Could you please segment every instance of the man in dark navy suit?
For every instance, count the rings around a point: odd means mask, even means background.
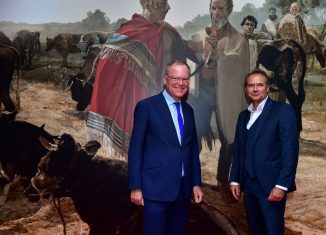
[[[230,176],[231,191],[234,198],[238,200],[242,189],[244,193],[244,201],[251,234],[256,235],[280,235],[284,234],[284,217],[287,192],[295,191],[295,177],[298,159],[298,152],[299,146],[298,139],[297,120],[291,106],[287,104],[271,100],[268,96],[269,87],[268,82],[267,75],[263,72],[259,70],[254,70],[248,76],[245,81],[245,92],[251,102],[247,110],[241,112],[238,119],[234,144],[232,164]]]
[[[189,88],[190,69],[186,62],[177,60],[169,62],[164,77],[164,90],[159,94],[148,98],[139,102],[136,106],[134,114],[134,121],[132,134],[128,156],[128,167],[129,189],[132,191],[130,197],[132,202],[137,205],[143,205],[143,229],[145,235],[180,235],[184,234],[186,224],[190,205],[190,200],[191,194],[193,194],[195,203],[201,202],[203,194],[200,187],[201,183],[201,173],[199,157],[199,151],[193,110],[190,105],[185,102],[183,98],[187,95]]]

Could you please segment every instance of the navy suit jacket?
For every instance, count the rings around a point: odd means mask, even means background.
[[[167,201],[172,201],[176,199],[179,192],[182,172],[182,163],[184,166],[184,188],[186,196],[190,198],[193,186],[197,186],[201,185],[201,174],[199,156],[199,150],[193,110],[189,104],[182,102],[182,109],[184,120],[184,131],[181,145],[180,145],[170,111],[165,99],[162,93],[156,95],[139,102],[136,106],[134,114],[134,121],[132,135],[128,155],[128,169],[129,189],[141,189],[143,193],[143,198],[148,200]]]
[[[272,189],[275,185],[279,185],[288,188],[288,191],[293,191],[296,189],[295,182],[295,177],[298,159],[299,143],[298,139],[297,120],[293,110],[290,105],[275,101],[268,98],[266,102],[263,110],[259,118],[261,119],[256,127],[253,139],[253,149],[251,158],[254,159],[253,165],[255,170],[258,181],[266,194],[269,195]],[[230,176],[230,182],[238,182],[243,188],[245,173],[245,136],[246,126],[250,116],[250,112],[246,110],[240,113],[237,124],[233,151],[232,164]]]

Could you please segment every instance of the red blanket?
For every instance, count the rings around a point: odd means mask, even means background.
[[[175,31],[173,27],[165,23],[160,24],[156,23],[149,23],[146,19],[139,15],[135,14],[131,20],[121,25],[117,32],[128,37],[108,44],[100,54],[96,72],[96,76],[87,124],[88,131],[91,132],[91,138],[96,139],[102,142],[102,138],[109,138],[114,146],[126,152],[128,148],[132,129],[133,112],[137,102],[153,94],[157,93],[162,89],[161,84],[161,75],[163,42],[162,41],[164,29],[167,27]],[[138,43],[131,43],[136,40]]]

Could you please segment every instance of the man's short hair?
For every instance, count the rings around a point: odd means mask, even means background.
[[[242,21],[241,26],[243,26],[245,24],[246,20],[253,22],[254,22],[255,26],[254,28],[256,29],[258,23],[256,18],[254,16],[250,15],[249,15],[245,17],[244,17]]]
[[[269,82],[268,75],[262,70],[258,68],[259,69],[255,69],[248,74],[245,78],[244,83],[244,87],[248,86],[247,85],[247,81],[250,76],[254,74],[259,74],[265,77],[266,79],[266,83],[269,87]]]
[[[166,67],[165,74],[168,74],[168,72],[171,66],[174,65],[184,65],[188,68],[189,74],[190,76],[191,71],[190,67],[185,60],[171,60],[167,65]]]

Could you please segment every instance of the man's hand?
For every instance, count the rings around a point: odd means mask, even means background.
[[[268,198],[269,201],[281,201],[285,195],[286,191],[283,190],[279,188],[275,187],[274,187],[271,192]]]
[[[143,207],[144,203],[143,197],[142,193],[142,190],[138,189],[133,189],[135,190],[131,190],[130,198],[132,203],[136,204],[137,205],[142,205]]]
[[[194,186],[193,189],[194,199],[195,203],[199,203],[201,202],[203,197],[203,193],[201,187],[197,186]]]
[[[233,196],[236,200],[240,200],[239,199],[241,193],[240,189],[240,185],[230,185],[230,189]]]
[[[208,36],[209,35],[211,37],[215,37],[216,39],[217,35],[217,31],[216,27],[206,27],[205,30]]]
[[[208,35],[205,39],[207,43],[211,46],[211,48],[215,49],[217,45],[218,41],[219,40],[215,37],[209,36]]]

